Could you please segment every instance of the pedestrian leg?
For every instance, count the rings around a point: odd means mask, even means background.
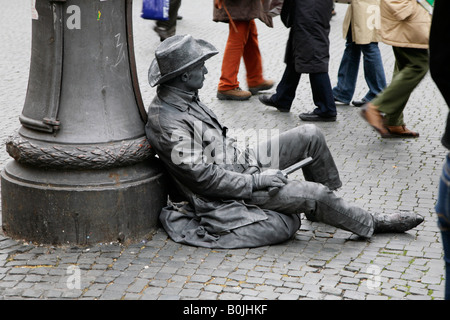
[[[338,73],[338,81],[337,85],[333,89],[333,94],[336,99],[341,102],[348,104],[350,103],[354,94],[355,89],[357,81],[358,74],[361,55],[361,50],[360,46],[353,42],[351,35],[351,28],[349,28],[345,48],[339,68]]]
[[[176,27],[177,21],[178,11],[181,5],[181,0],[170,0],[169,7],[169,19],[167,20],[160,20],[156,21],[155,31],[159,34],[160,38],[161,42],[162,41],[176,34]]]
[[[296,91],[300,80],[301,74],[297,73],[291,64],[286,64],[285,70],[283,74],[282,78],[277,86],[276,93],[272,95],[271,100],[276,104],[284,108],[289,110],[291,107],[296,95]]]
[[[260,53],[256,23],[252,19],[249,23],[248,37],[243,52],[243,58],[247,73],[247,81],[248,87],[256,87],[264,82],[263,73],[261,53]]]
[[[382,60],[381,54],[377,42],[372,42],[372,43],[360,46],[363,53],[364,76],[369,89],[363,100],[370,101],[376,97],[386,86],[386,82],[385,73]]]
[[[330,79],[328,73],[324,72],[325,73],[313,73],[309,74],[314,103],[317,107],[314,111],[314,113],[324,117],[329,117],[336,116],[337,112],[335,103],[332,91]]]
[[[403,111],[407,103],[412,92],[424,77],[428,70],[428,51],[425,49],[405,48],[393,47],[396,60],[396,70],[390,85],[372,101],[373,105],[377,106],[379,111],[385,113],[385,125],[390,126],[401,126],[405,125],[403,117]]]
[[[450,154],[447,154],[446,160],[445,160],[441,176],[439,187],[438,200],[435,207],[436,212],[438,216],[438,226],[441,231],[442,241],[444,253],[444,258],[446,273],[445,296],[445,300],[450,300]]]
[[[229,34],[224,53],[221,72],[221,75],[218,87],[218,91],[225,91],[234,89],[239,87],[238,74],[241,60],[243,56],[244,49],[249,33],[249,21],[234,21],[237,29],[237,33],[230,23],[229,28]]]

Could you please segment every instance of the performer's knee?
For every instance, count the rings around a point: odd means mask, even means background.
[[[311,141],[312,142],[325,142],[325,137],[323,133],[320,129],[320,128],[313,124],[308,124],[297,127],[299,134],[299,138],[303,140],[307,139]]]

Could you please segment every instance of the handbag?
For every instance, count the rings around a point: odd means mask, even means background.
[[[143,0],[143,4],[141,17],[144,19],[157,20],[168,20],[169,18],[169,1],[171,0]]]
[[[434,4],[434,0],[417,0],[418,3],[431,15],[433,14]]]

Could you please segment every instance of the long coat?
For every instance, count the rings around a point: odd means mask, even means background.
[[[229,12],[232,19],[238,21],[249,21],[255,19],[259,19],[263,22],[269,27],[273,27],[272,17],[268,15],[270,0],[224,0],[223,4]],[[224,6],[220,9],[214,7],[213,12],[213,21],[218,22],[229,22],[229,18],[226,12]]]
[[[286,51],[286,60],[293,59],[295,66],[295,70],[299,73],[319,73],[328,72],[329,58],[329,42],[330,22],[333,5],[333,0],[287,0],[284,3],[281,15],[282,20],[286,26],[291,28]]]
[[[251,166],[258,166],[258,162],[253,153],[239,150],[235,140],[226,134],[227,129],[221,125],[212,111],[199,101],[195,95],[164,85],[160,85],[149,109],[148,121],[145,128],[148,139],[172,178],[177,188],[188,204],[181,206],[169,206],[163,209],[160,215],[160,220],[165,230],[174,241],[191,245],[215,248],[228,248],[251,247],[277,243],[289,239],[298,229],[301,224],[297,214],[285,215],[249,204],[253,194],[253,184],[251,174],[241,174]]]
[[[352,39],[355,43],[361,45],[373,42],[380,42],[380,37],[379,33],[380,27],[380,0],[353,0],[351,4],[348,7],[343,24],[343,36],[345,39],[351,26]]]
[[[381,13],[381,36],[384,43],[394,46],[401,47],[411,48],[428,49],[429,37],[431,22],[431,15],[415,0],[382,0],[380,5]]]

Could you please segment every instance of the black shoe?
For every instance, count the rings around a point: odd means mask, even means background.
[[[336,121],[337,116],[329,116],[327,117],[318,115],[313,112],[309,113],[301,113],[299,116],[300,119],[304,121],[315,121],[328,122],[332,122]]]
[[[415,227],[424,221],[423,217],[417,214],[413,213],[399,212],[401,213],[385,214],[373,214],[374,226],[374,233],[401,233],[409,230]]]
[[[259,97],[258,97],[260,102],[267,106],[273,107],[277,109],[281,112],[289,112],[290,110],[290,108],[288,107],[284,107],[276,104],[271,98],[273,96],[267,95],[259,95]]]
[[[362,100],[356,100],[352,101],[352,104],[356,107],[360,107],[367,103],[368,102],[367,100],[363,98]]]

